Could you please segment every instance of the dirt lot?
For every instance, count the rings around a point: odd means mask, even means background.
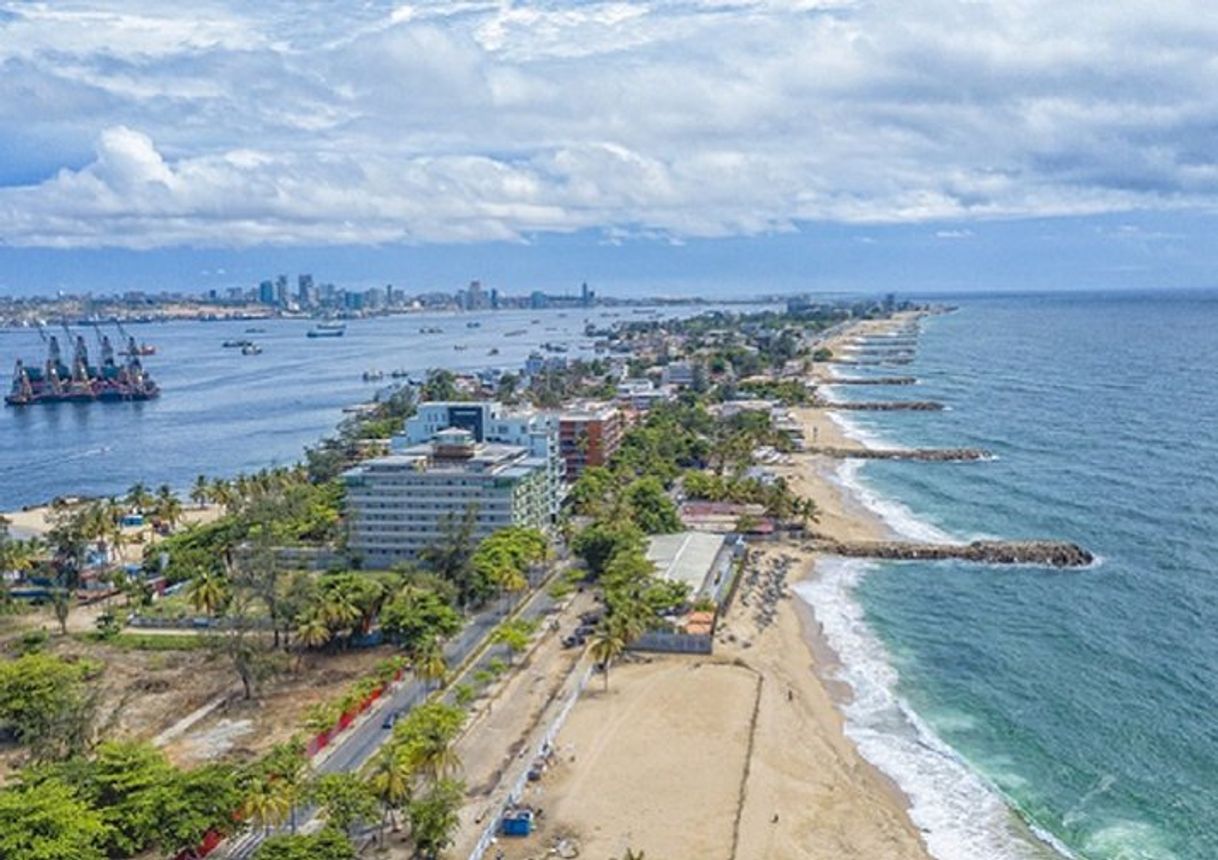
[[[52,633],[45,648],[55,654],[85,658],[101,663],[104,669],[97,683],[101,692],[100,720],[110,726],[107,736],[150,740],[201,706],[226,694],[233,696],[230,704],[204,719],[165,747],[174,763],[187,765],[227,755],[242,757],[255,755],[298,732],[306,710],[312,703],[339,696],[350,683],[371,671],[375,664],[393,652],[388,647],[310,656],[301,661],[288,654],[284,661],[291,670],[265,681],[255,702],[241,701],[238,677],[226,661],[212,656],[206,649],[144,651]],[[0,782],[19,761],[22,753],[15,747],[0,745]],[[28,620],[11,625],[5,638],[10,641],[31,626]]]
[[[371,672],[377,663],[394,653],[392,648],[384,646],[323,655],[313,655],[300,662],[299,669],[282,674],[264,683],[255,701],[242,700],[237,686],[230,702],[196,724],[165,747],[167,754],[176,764],[187,766],[223,757],[251,758],[303,731],[301,727],[305,714],[311,705],[339,697],[349,685]]]

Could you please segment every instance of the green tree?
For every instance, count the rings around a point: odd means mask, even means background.
[[[590,645],[589,651],[594,660],[601,664],[604,677],[605,690],[608,691],[610,666],[624,653],[627,644],[624,635],[612,625],[602,623],[598,628]]]
[[[204,507],[212,497],[211,492],[211,487],[206,476],[200,473],[196,478],[190,492],[190,499],[200,508]]]
[[[475,545],[473,537],[476,525],[477,505],[468,505],[461,517],[445,516],[440,523],[440,533],[436,543],[424,548],[419,557],[440,577],[456,586],[458,594],[458,604],[463,609],[486,599],[491,593],[491,583],[477,573],[471,564]]]
[[[190,604],[197,610],[213,616],[217,614],[229,599],[229,585],[225,577],[220,573],[209,570],[201,570],[191,578],[187,591],[187,598]]]
[[[80,799],[71,786],[57,780],[47,780],[34,786],[0,789],[0,856],[9,860],[106,860],[105,846],[110,830],[98,811]]]
[[[412,659],[414,673],[428,688],[434,682],[442,686],[450,671],[441,646],[437,641],[433,640],[425,645]]]
[[[29,653],[12,660],[0,661],[0,726],[10,731],[18,741],[28,748],[34,759],[51,759],[62,758],[85,749],[90,738],[97,703],[84,682],[93,668],[90,663],[71,663],[53,655],[42,653]]]
[[[308,801],[318,806],[323,812],[329,824],[344,833],[349,833],[356,825],[376,819],[378,805],[376,796],[368,785],[354,773],[333,773],[316,776],[306,787],[304,795]]]
[[[254,860],[354,860],[358,856],[348,837],[335,827],[326,827],[314,835],[281,835],[268,838],[259,847],[254,855]]]
[[[513,661],[516,654],[526,649],[536,628],[536,623],[521,619],[516,619],[503,622],[492,632],[491,641],[506,647],[509,653],[509,662]]]
[[[381,627],[384,634],[410,652],[418,651],[431,641],[443,641],[459,632],[463,622],[457,611],[438,594],[430,589],[407,585],[382,609],[380,617]]]
[[[409,802],[413,785],[414,767],[410,758],[398,744],[386,744],[380,748],[365,768],[365,780],[373,796],[379,801],[382,811],[380,834],[383,845],[385,827],[388,822],[396,829],[396,823],[393,818],[394,811],[399,809]]]
[[[641,529],[632,522],[594,522],[577,534],[572,542],[572,551],[584,560],[592,576],[599,577],[615,555],[633,549],[641,550],[645,542],[645,536]]]
[[[453,841],[453,836],[459,824],[458,812],[464,796],[464,790],[461,783],[453,780],[441,779],[408,805],[411,834],[416,856],[425,860],[436,860]]]
[[[680,531],[683,525],[678,515],[675,503],[669,497],[660,481],[653,477],[643,477],[626,486],[625,496],[633,515],[633,519],[643,531],[649,534],[662,534]]]

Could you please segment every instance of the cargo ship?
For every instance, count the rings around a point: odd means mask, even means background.
[[[159,396],[159,387],[144,370],[139,357],[140,353],[134,339],[130,339],[124,353],[126,360],[119,362],[108,337],[100,335],[101,363],[91,366],[84,337],[76,335],[73,358],[70,365],[64,363],[57,337],[41,332],[48,345],[47,359],[43,367],[27,367],[20,358],[16,363],[10,393],[4,398],[7,406],[23,406],[48,403],[73,402],[79,403],[88,402],[147,401]]]

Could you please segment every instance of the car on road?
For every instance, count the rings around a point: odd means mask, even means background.
[[[386,714],[382,723],[382,729],[392,729],[401,715],[401,711],[395,710],[391,710]]]

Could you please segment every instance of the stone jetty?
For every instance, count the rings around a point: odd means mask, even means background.
[[[842,359],[838,358],[832,359],[834,363],[847,366],[888,365],[906,365],[912,363],[913,358],[905,358],[898,357],[894,358],[874,359],[870,358],[848,359]]]
[[[956,560],[992,564],[1031,564],[1062,568],[1087,566],[1095,560],[1093,554],[1074,543],[1050,540],[1007,541],[1003,540],[976,541],[966,544],[940,544],[905,541],[842,541],[816,537],[808,548],[828,554],[852,557],[891,560]]]
[[[917,383],[916,377],[910,376],[888,376],[886,377],[838,377],[826,380],[821,384],[830,385],[912,385]]]
[[[841,459],[905,460],[935,462],[972,461],[991,459],[994,455],[984,449],[976,448],[934,448],[888,449],[845,447],[818,446],[804,449],[806,453],[816,454]]]
[[[944,409],[944,404],[936,401],[897,401],[863,402],[829,401],[819,400],[812,405],[823,408],[847,411],[940,411]]]

